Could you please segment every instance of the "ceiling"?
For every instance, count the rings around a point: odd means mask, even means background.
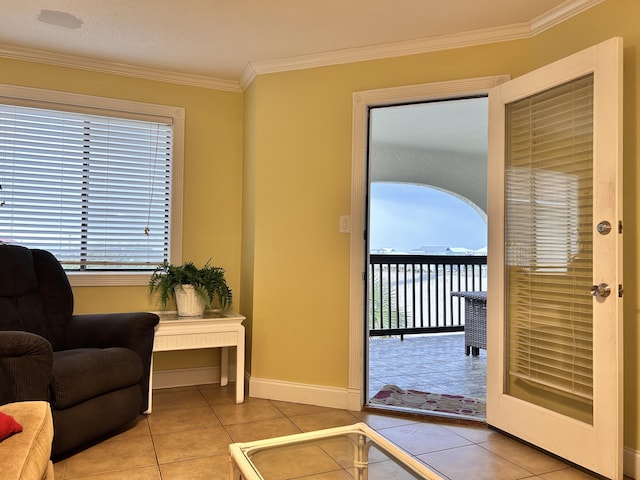
[[[372,146],[395,149],[400,148],[409,150],[439,152],[443,154],[453,151],[457,154],[486,157],[488,145],[488,101],[486,97],[459,99],[376,108],[370,112],[370,141]]]
[[[238,83],[247,72],[258,73],[411,53],[455,46],[463,38],[475,43],[506,38],[522,38],[602,1],[598,0],[250,0],[18,0],[0,0],[0,56],[72,65],[77,63],[89,68],[134,69],[151,74],[176,75]]]

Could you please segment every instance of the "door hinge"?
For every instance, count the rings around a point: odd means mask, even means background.
[[[623,288],[622,284],[619,284],[618,287],[618,297],[623,297]]]
[[[621,234],[623,233],[623,224],[621,220],[619,220],[618,223],[618,233]]]

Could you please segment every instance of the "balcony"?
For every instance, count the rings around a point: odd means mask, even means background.
[[[479,255],[399,255],[371,254],[368,275],[368,322],[369,336],[407,335],[412,334],[455,332],[464,330],[464,300],[451,296],[452,291],[479,291],[486,290],[487,280],[487,257]]]
[[[486,398],[486,352],[481,350],[478,356],[466,355],[464,337],[465,316],[464,299],[450,294],[454,291],[486,291],[487,281],[486,256],[444,255],[382,255],[371,255],[368,275],[369,367],[369,397],[373,396],[386,384],[394,384],[404,388],[439,393],[457,394],[481,398]]]
[[[393,384],[405,389],[410,389],[435,393],[443,393],[470,396],[476,398],[486,398],[486,352],[482,350],[478,356],[465,355],[464,334],[460,332],[440,334],[424,334],[412,335],[402,340],[398,337],[369,337],[369,398],[373,397],[384,385]]]

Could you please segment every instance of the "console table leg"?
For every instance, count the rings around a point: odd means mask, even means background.
[[[239,404],[244,402],[244,390],[245,386],[244,377],[245,346],[244,342],[244,328],[242,328],[239,333],[242,337],[243,341],[239,341],[236,347],[236,403]]]
[[[228,371],[228,347],[221,347],[220,376],[220,382],[221,386],[226,386],[229,380]]]

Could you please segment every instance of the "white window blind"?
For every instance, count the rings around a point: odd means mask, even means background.
[[[506,219],[506,271],[508,303],[508,349],[509,375],[512,382],[522,381],[581,402],[591,402],[593,382],[592,357],[592,299],[589,292],[592,281],[592,238],[593,76],[589,75],[539,94],[507,105],[507,159],[505,183]]]
[[[173,134],[171,118],[100,111],[96,114],[70,109],[37,108],[0,103],[0,241],[49,250],[70,270],[147,270],[169,259],[171,210],[171,179]]]

